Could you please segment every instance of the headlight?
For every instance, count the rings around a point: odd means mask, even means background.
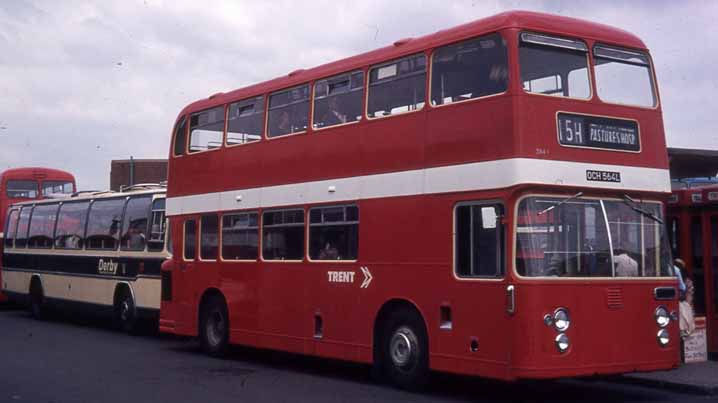
[[[657,336],[657,340],[660,346],[662,347],[667,346],[670,340],[668,331],[665,329],[661,329],[660,331],[659,329]]]
[[[559,308],[554,312],[553,319],[553,324],[556,330],[560,332],[564,332],[569,328],[570,324],[570,318],[568,312],[565,308]]]
[[[654,315],[656,323],[657,323],[660,328],[664,328],[669,325],[670,321],[671,320],[668,312],[666,308],[662,306],[659,306],[655,311]]]
[[[570,345],[569,338],[564,333],[560,333],[560,334],[556,336],[555,341],[556,346],[559,352],[563,353],[567,351]]]

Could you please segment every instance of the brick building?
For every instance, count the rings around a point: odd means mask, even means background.
[[[127,186],[132,184],[149,183],[158,183],[167,180],[167,159],[131,159],[124,160],[111,160],[110,183],[110,190],[119,191],[121,186]]]

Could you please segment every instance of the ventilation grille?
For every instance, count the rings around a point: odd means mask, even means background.
[[[618,287],[611,287],[606,290],[607,292],[606,297],[607,307],[610,309],[622,309],[624,306],[623,299],[623,295],[622,288]]]

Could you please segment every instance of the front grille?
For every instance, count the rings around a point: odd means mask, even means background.
[[[606,298],[607,307],[610,309],[622,309],[624,305],[622,288],[618,287],[610,287],[605,291],[607,291]]]
[[[172,301],[172,275],[171,271],[161,271],[161,301]]]

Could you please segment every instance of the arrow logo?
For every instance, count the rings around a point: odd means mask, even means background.
[[[373,278],[368,268],[369,267],[361,266],[360,268],[364,276],[364,279],[360,287],[361,288],[368,288]]]

